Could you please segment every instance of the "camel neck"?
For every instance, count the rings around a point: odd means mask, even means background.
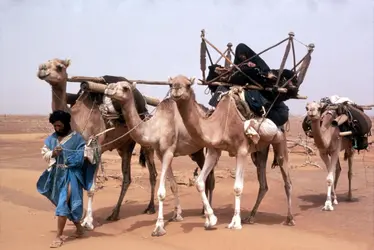
[[[53,111],[58,110],[68,111],[67,103],[66,92],[66,83],[65,86],[61,87],[62,86],[52,86],[52,109]]]
[[[189,99],[184,100],[180,99],[181,100],[176,100],[176,103],[184,124],[191,137],[198,141],[199,144],[210,144],[210,141],[208,140],[207,133],[204,132],[203,125],[207,122],[200,114],[195,101],[195,94],[191,89],[191,95]]]
[[[151,143],[150,141],[149,130],[148,128],[150,123],[148,121],[144,122],[143,122],[138,113],[136,107],[135,102],[133,94],[125,103],[122,103],[122,113],[125,119],[126,124],[129,130],[131,130],[130,134],[133,139],[138,143],[142,145],[146,145]]]
[[[329,133],[329,129],[326,126],[326,115],[322,122],[322,126],[321,124],[321,120],[319,119],[313,120],[312,123],[312,134],[314,139],[315,145],[316,143],[317,148],[327,148],[331,139],[331,133]]]

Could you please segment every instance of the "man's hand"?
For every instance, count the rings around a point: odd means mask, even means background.
[[[52,152],[52,157],[55,157],[60,155],[62,151],[62,147],[60,146],[56,146],[54,150]]]
[[[248,67],[256,67],[256,64],[252,62],[249,62],[247,63]]]

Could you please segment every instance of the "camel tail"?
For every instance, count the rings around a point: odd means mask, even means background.
[[[144,169],[146,166],[146,158],[145,153],[142,147],[141,147],[139,155],[139,163]]]

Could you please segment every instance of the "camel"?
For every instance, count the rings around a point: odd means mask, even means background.
[[[98,107],[98,103],[97,94],[87,92],[83,92],[70,108],[67,107],[67,95],[66,90],[68,74],[67,69],[70,64],[70,60],[53,59],[39,65],[38,73],[37,74],[38,78],[47,82],[52,87],[52,110],[64,110],[70,112],[72,117],[72,129],[81,133],[87,141],[91,136],[96,135],[106,129],[106,122],[102,116]],[[101,154],[109,150],[117,149],[118,153],[122,159],[121,164],[121,168],[123,177],[120,195],[111,215],[106,219],[112,221],[118,219],[121,205],[128,188],[131,182],[131,173],[130,164],[133,150],[136,144],[127,133],[129,129],[123,126],[116,126],[115,129],[99,136],[98,141],[101,147]],[[143,167],[147,166],[150,174],[151,196],[150,201],[144,213],[152,214],[155,213],[154,198],[155,189],[157,174],[154,161],[154,149],[143,147],[141,149],[140,159]],[[95,184],[98,166],[95,173],[93,185],[88,192],[88,200],[87,213],[81,225],[92,230],[94,227],[93,223],[92,206],[95,188]]]
[[[348,175],[349,185],[348,196],[348,200],[352,200],[352,191],[351,187],[352,175],[352,167],[354,151],[351,140],[340,136],[340,131],[338,126],[333,126],[332,123],[337,117],[336,110],[327,108],[321,115],[322,106],[316,102],[311,102],[306,105],[307,116],[311,121],[312,134],[315,144],[319,151],[320,157],[326,166],[328,174],[326,179],[327,183],[327,198],[322,209],[325,211],[333,211],[334,209],[333,204],[336,205],[338,204],[336,193],[335,191],[341,171],[341,167],[339,159],[339,153],[344,150],[344,160],[348,160],[348,168],[349,166]],[[335,171],[335,177],[333,176]]]
[[[159,188],[157,193],[159,204],[158,216],[155,228],[151,236],[162,236],[167,233],[164,227],[163,204],[166,195],[165,184],[165,175],[173,176],[171,164],[174,157],[189,155],[198,165],[201,168],[206,165],[212,166],[210,169],[217,163],[219,156],[218,152],[213,150],[208,150],[206,160],[204,158],[203,147],[196,143],[187,131],[180,116],[175,103],[171,98],[164,99],[158,106],[152,118],[143,123],[135,109],[135,101],[132,92],[136,84],[124,81],[122,82],[112,83],[107,86],[104,93],[111,98],[119,101],[122,105],[122,111],[129,128],[131,130],[130,135],[135,141],[141,145],[150,146],[155,149],[156,154],[162,163]],[[210,171],[206,181],[206,185],[205,194],[209,194],[209,203],[211,204],[213,191],[215,182],[214,176],[214,172]],[[177,186],[175,186],[175,203],[174,214],[171,220],[180,221],[184,218],[181,216],[182,210],[179,201]],[[203,105],[198,105],[198,111],[201,115],[205,115],[208,110]]]
[[[285,224],[290,225],[295,225],[291,209],[291,197],[292,183],[289,175],[288,162],[288,155],[285,134],[279,130],[276,135],[270,140],[266,141],[261,138],[256,145],[249,142],[244,130],[244,122],[237,110],[234,99],[231,94],[222,95],[218,105],[210,117],[204,117],[198,111],[195,98],[195,94],[192,88],[193,79],[189,79],[183,75],[179,75],[169,79],[171,90],[171,96],[175,101],[185,126],[187,130],[197,144],[201,147],[213,148],[219,151],[223,150],[228,152],[231,157],[236,156],[236,172],[234,188],[235,198],[235,208],[233,217],[228,227],[230,229],[242,229],[240,210],[240,203],[244,182],[244,176],[243,169],[246,163],[248,153],[251,153],[252,160],[256,166],[259,183],[259,190],[256,202],[249,216],[245,218],[243,222],[248,223],[253,223],[257,211],[260,204],[268,189],[266,178],[266,165],[270,144],[284,157],[283,162],[279,163],[285,186],[285,190],[288,203],[288,212]],[[196,181],[197,188],[203,198],[203,202],[208,222],[204,225],[209,228],[215,225],[217,219],[202,190],[206,176],[214,165],[209,165],[205,164]]]

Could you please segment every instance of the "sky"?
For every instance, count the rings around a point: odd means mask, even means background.
[[[374,104],[374,13],[373,2],[367,0],[172,0],[0,0],[0,114],[48,114],[51,110],[51,91],[49,85],[36,77],[37,69],[39,64],[53,58],[71,59],[71,66],[67,69],[70,76],[78,75],[91,76],[113,75],[124,76],[130,79],[157,80],[166,81],[168,77],[180,74],[201,78],[200,63],[200,29],[206,29],[206,38],[223,51],[229,41],[235,46],[241,42],[245,43],[257,52],[261,51],[287,37],[290,31],[295,32],[295,38],[305,44],[314,43],[315,47],[310,66],[299,93],[308,96],[308,100],[290,100],[286,102],[292,114],[301,115],[305,113],[305,104],[309,101],[318,101],[323,97],[335,94],[348,97],[359,104]],[[262,55],[271,68],[279,68],[286,43]],[[163,99],[168,91],[168,86],[137,85],[143,94]],[[210,95],[204,93],[205,86],[194,86],[198,102],[208,105]],[[299,60],[304,56],[307,50],[305,46],[296,42],[296,55]],[[79,88],[79,83],[68,83],[68,92],[76,93]],[[220,56],[210,49],[214,61]],[[287,66],[291,68],[292,60],[290,55]]]

